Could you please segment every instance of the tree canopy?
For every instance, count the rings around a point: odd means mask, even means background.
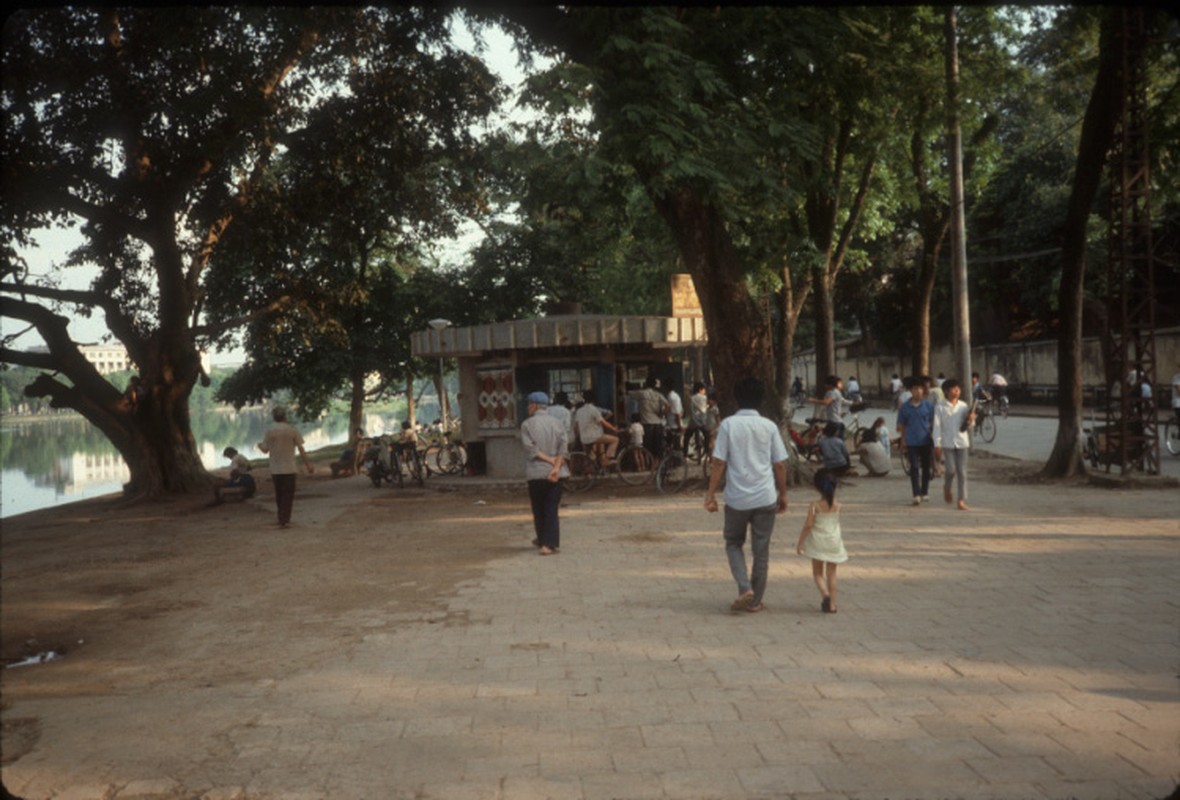
[[[200,351],[245,341],[250,363],[220,391],[238,404],[292,389],[309,413],[346,394],[356,410],[367,388],[389,386],[428,368],[409,359],[407,333],[437,315],[461,324],[536,312],[549,300],[574,300],[593,311],[663,313],[668,273],[686,270],[695,280],[710,333],[710,358],[725,409],[736,377],[753,373],[784,390],[798,331],[815,340],[822,374],[833,362],[836,331],[857,332],[926,366],[930,344],[950,338],[943,242],[948,215],[941,12],[928,7],[642,7],[520,6],[498,10],[394,7],[57,8],[19,12],[7,20],[4,43],[3,316],[36,329],[49,352],[2,344],[0,362],[40,370],[25,392],[80,412],[111,438],[132,468],[132,488],[149,493],[193,489],[207,479],[192,446],[187,399],[202,376]],[[965,7],[959,20],[967,197],[973,329],[999,340],[1018,330],[1056,331],[1069,311],[1061,287],[1066,231],[1083,246],[1080,296],[1101,307],[1102,197],[1068,210],[1084,112],[1098,69],[1100,8]],[[1180,108],[1175,19],[1158,14],[1149,35],[1149,110],[1162,242],[1175,251],[1177,190],[1164,176],[1173,163]],[[457,48],[451,34],[459,17],[509,30],[523,59],[550,59],[530,76],[523,100],[534,113],[513,127],[483,127],[508,98],[479,53]],[[138,366],[149,400],[134,407],[84,359],[65,328],[69,316],[99,314]],[[48,280],[30,277],[18,255],[45,227],[74,227],[84,242]],[[438,249],[467,219],[486,234],[464,263],[447,263]],[[1175,291],[1162,279],[1160,322],[1180,320]],[[81,265],[98,271],[82,289],[66,278]]]

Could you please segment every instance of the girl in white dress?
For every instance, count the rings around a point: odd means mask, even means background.
[[[836,613],[837,565],[847,560],[848,556],[843,544],[839,516],[840,506],[834,499],[836,488],[836,477],[828,470],[818,470],[813,482],[821,498],[809,504],[808,515],[797,543],[797,553],[809,557],[812,563],[813,577],[822,597],[821,610],[827,613]]]

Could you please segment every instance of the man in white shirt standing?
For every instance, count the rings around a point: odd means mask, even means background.
[[[666,427],[676,430],[680,430],[683,426],[683,404],[681,398],[674,388],[670,386],[667,395],[668,409],[666,421]]]
[[[764,610],[762,601],[767,582],[770,541],[777,515],[787,511],[786,467],[787,452],[777,425],[757,412],[765,392],[762,382],[751,376],[737,381],[734,389],[739,411],[721,422],[714,447],[709,487],[704,505],[709,512],[719,511],[715,495],[723,477],[725,512],[723,532],[730,569],[738,588],[739,596],[731,605],[731,610],[754,612]],[[753,566],[748,572],[744,547],[748,532],[750,536]]]

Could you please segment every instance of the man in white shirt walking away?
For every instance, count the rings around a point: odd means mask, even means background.
[[[716,492],[723,478],[725,511],[723,532],[730,569],[738,588],[739,595],[730,606],[733,611],[759,612],[764,608],[762,601],[767,583],[769,551],[776,515],[787,511],[786,467],[787,452],[777,425],[757,412],[765,392],[762,382],[751,376],[737,381],[734,392],[740,410],[720,423],[714,447],[709,487],[704,504],[707,511],[718,512]],[[748,572],[744,547],[748,531],[750,536],[753,566]]]

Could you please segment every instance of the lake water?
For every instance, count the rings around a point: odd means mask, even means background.
[[[0,518],[118,492],[130,477],[126,464],[111,443],[93,426],[75,414],[49,418],[0,420]],[[202,462],[207,469],[228,468],[228,460],[221,455],[226,446],[233,446],[251,460],[266,457],[256,448],[272,421],[268,412],[262,410],[214,411],[193,415],[193,430]],[[339,414],[314,423],[294,423],[302,434],[308,451],[348,441],[349,436],[347,415]],[[384,421],[375,414],[365,420],[366,431],[381,432]]]

